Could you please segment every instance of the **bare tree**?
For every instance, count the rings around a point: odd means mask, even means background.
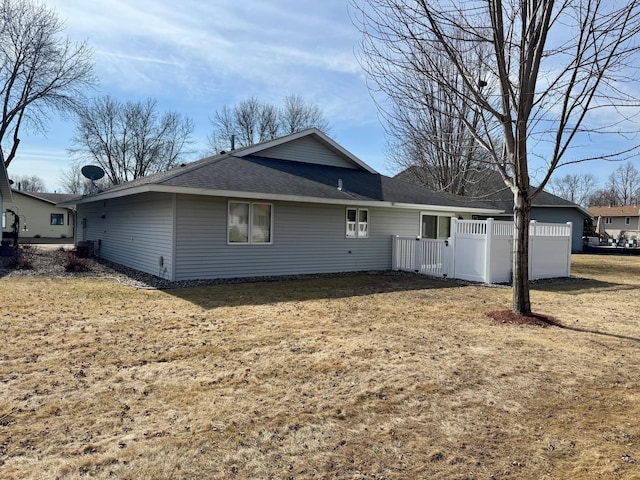
[[[615,191],[610,189],[605,188],[603,189],[599,189],[593,192],[588,198],[587,202],[589,206],[617,206],[618,204],[617,197]]]
[[[314,127],[326,133],[329,129],[329,125],[320,108],[316,105],[307,103],[302,96],[294,94],[288,96],[284,98],[283,107],[280,109],[279,116],[280,127],[282,134],[290,134]]]
[[[636,106],[639,101],[623,86],[630,81],[628,68],[632,68],[640,25],[639,1],[580,1],[555,3],[551,0],[495,0],[458,2],[446,0],[352,0],[355,22],[363,33],[361,45],[363,66],[376,88],[386,95],[401,71],[406,70],[417,77],[434,84],[445,93],[477,143],[487,152],[506,185],[512,190],[514,199],[513,311],[518,314],[531,314],[528,269],[528,243],[531,202],[547,184],[553,172],[562,164],[587,159],[570,159],[567,154],[577,137],[588,141],[588,134],[620,133],[625,107]],[[479,119],[478,125],[473,125],[461,109],[460,105],[470,105]],[[443,58],[455,69],[461,82],[450,83],[450,71],[443,67]],[[530,185],[530,169],[542,174],[537,189]],[[604,117],[592,115],[596,110],[607,113],[608,124],[603,124]],[[487,47],[492,54],[483,57],[479,51]],[[470,54],[482,62],[467,62]]]
[[[20,141],[20,129],[25,126],[44,131],[51,111],[69,112],[83,103],[83,91],[95,83],[90,50],[86,43],[72,44],[70,40],[62,36],[63,24],[53,10],[49,10],[45,5],[28,0],[0,0],[0,101],[2,105],[2,116],[0,124],[0,157],[7,168],[15,157]]]
[[[36,175],[23,175],[12,178],[14,185],[19,191],[35,193],[38,192],[44,192],[45,188],[45,184],[44,180],[40,177]]]
[[[469,193],[468,186],[482,178],[487,170],[487,156],[476,142],[467,125],[477,128],[482,120],[478,111],[464,95],[453,97],[448,92],[452,86],[462,92],[470,93],[464,80],[453,64],[444,56],[433,58],[424,58],[419,48],[415,48],[408,52],[405,64],[400,68],[381,70],[376,67],[367,71],[386,96],[377,102],[378,108],[385,125],[389,149],[390,159],[395,166],[403,170],[409,169],[413,172],[419,172],[423,184],[433,189],[461,195]],[[486,46],[479,45],[477,49],[465,52],[465,64],[476,64],[479,73],[488,53]],[[438,68],[447,84],[446,89],[441,86],[442,81],[436,82],[427,77],[416,75],[414,70],[430,68],[429,61],[438,61]],[[360,60],[367,69],[367,56]],[[460,41],[458,47],[463,48],[465,43]],[[465,36],[464,32],[460,31],[458,36]]]
[[[96,180],[92,183],[92,181],[84,176],[81,171],[83,166],[81,162],[74,162],[67,168],[62,170],[58,180],[64,191],[62,192],[76,194],[89,194],[94,188],[93,184],[102,191],[112,185],[106,177]]]
[[[300,96],[292,95],[285,98],[284,105],[282,109],[270,104],[261,102],[253,96],[233,107],[225,106],[220,110],[215,112],[211,122],[214,129],[209,136],[209,143],[213,151],[217,152],[238,147],[245,147],[309,128],[315,127],[326,132],[328,125],[318,106],[306,103]]]
[[[262,104],[255,98],[254,97],[243,101],[233,110],[234,114],[234,121],[239,142],[241,146],[245,146],[252,145],[260,141],[257,135],[260,121]]]
[[[614,193],[615,203],[623,206],[632,204],[635,200],[637,202],[640,195],[640,174],[630,161],[617,167],[610,175],[606,187],[607,190]]]
[[[75,146],[70,152],[81,156],[83,160],[96,163],[103,168],[110,183],[117,184],[166,170],[175,165],[186,155],[191,152],[187,150],[194,125],[191,120],[173,112],[168,112],[161,115],[157,112],[156,101],[149,99],[143,102],[120,102],[109,96],[103,96],[78,109],[78,122],[74,139]]]
[[[66,169],[63,169],[58,179],[59,184],[61,185],[65,193],[80,194],[88,193],[90,181],[81,175],[81,166],[78,164],[73,164]]]
[[[561,177],[551,179],[548,184],[550,188],[551,192],[569,201],[585,207],[589,206],[589,200],[597,188],[597,184],[594,175],[587,173],[581,174],[567,174]]]

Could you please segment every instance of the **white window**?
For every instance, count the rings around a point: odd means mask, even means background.
[[[441,216],[423,213],[421,213],[421,237],[429,239],[448,238],[450,235],[451,216]]]
[[[368,238],[368,209],[347,208],[346,213],[346,238]]]
[[[605,217],[605,224],[612,224],[612,217]]]
[[[238,202],[229,202],[228,209],[228,244],[268,244],[272,243],[272,205],[264,203]]]
[[[625,217],[625,225],[630,225],[630,217]]]

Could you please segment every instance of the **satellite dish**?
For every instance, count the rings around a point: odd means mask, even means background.
[[[89,179],[93,182],[100,179],[104,177],[105,173],[101,167],[93,165],[86,165],[81,168],[81,172],[85,178]]]
[[[100,179],[104,177],[105,173],[101,167],[94,165],[86,165],[81,168],[81,172],[83,176],[91,181],[91,187],[89,193],[100,193],[102,190],[96,185],[95,181]],[[95,191],[91,192],[93,188]]]

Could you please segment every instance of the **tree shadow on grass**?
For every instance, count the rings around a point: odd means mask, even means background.
[[[547,315],[537,314],[533,313],[529,315],[523,315],[517,314],[509,310],[501,310],[499,311],[492,311],[487,313],[487,317],[491,318],[494,322],[504,324],[525,325],[544,328],[553,327],[582,333],[586,333],[637,342],[640,342],[640,338],[633,337],[625,335],[599,331],[594,329],[580,328],[563,324],[553,317]]]
[[[168,294],[197,305],[205,309],[251,305],[255,306],[283,302],[300,302],[310,300],[346,298],[376,294],[430,289],[459,288],[464,286],[454,280],[439,279],[416,274],[400,272],[373,272],[369,273],[359,273],[316,275],[292,277],[275,277],[268,279],[244,280],[233,280],[217,285],[192,286],[187,288],[175,288],[163,290]]]
[[[571,277],[573,278],[565,278],[535,281],[531,282],[530,286],[531,290],[571,294],[592,293],[603,291],[622,291],[639,289],[640,286],[636,285],[625,284],[601,281],[595,279]]]
[[[632,341],[640,343],[640,338],[633,337],[625,335],[618,334],[606,332],[585,328],[580,328],[558,323],[556,326],[562,329],[583,333],[587,333],[602,336],[619,339]]]

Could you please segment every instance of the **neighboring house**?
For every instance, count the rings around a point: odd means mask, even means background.
[[[630,240],[636,240],[640,238],[640,206],[636,205],[627,205],[629,206],[601,207],[589,207],[588,210],[595,218],[602,217],[601,225],[609,236],[617,239],[623,236]]]
[[[59,242],[70,241],[74,236],[74,229],[75,219],[73,209],[68,207],[59,207],[55,205],[75,197],[77,195],[34,192],[28,192],[12,190],[12,201],[6,201],[4,206],[2,222],[3,236],[7,236],[11,233],[14,215],[6,209],[10,209],[18,215],[20,228],[19,235],[21,242],[28,241]]]
[[[464,198],[432,191],[416,185],[381,175],[318,130],[310,129],[288,136],[201,160],[64,203],[77,206],[76,242],[92,241],[97,255],[108,260],[172,280],[207,279],[392,269],[392,236],[448,237],[451,217],[470,219],[474,216],[496,216],[500,210]]]
[[[531,211],[531,220],[550,223],[564,223],[571,222],[573,225],[572,252],[579,252],[583,250],[583,234],[585,221],[591,221],[592,217],[590,212],[578,205],[543,190],[534,199]],[[493,216],[496,220],[513,220],[513,193],[504,183],[498,174],[490,175],[483,175],[480,181],[470,184],[466,196],[470,199],[475,199],[500,210],[500,214]],[[414,183],[421,184],[425,175],[419,167],[410,167],[394,177]],[[485,219],[487,216],[477,215],[475,219]]]

